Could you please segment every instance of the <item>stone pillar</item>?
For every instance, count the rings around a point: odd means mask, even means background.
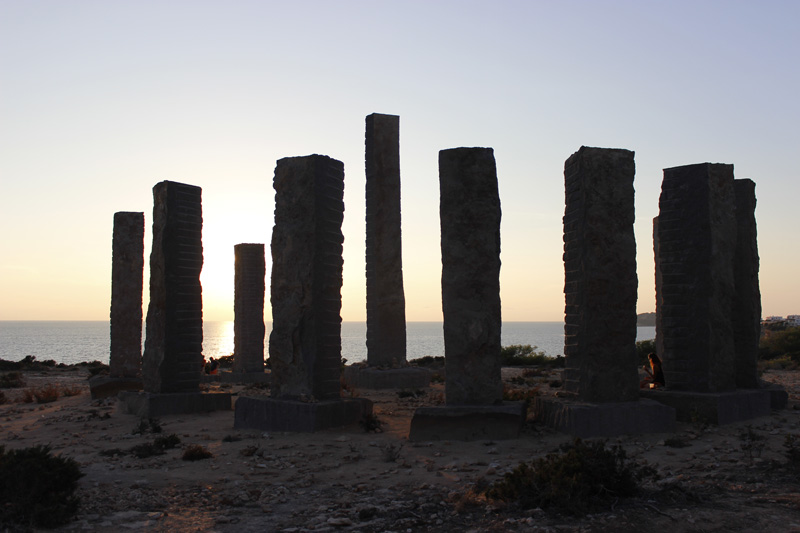
[[[201,373],[203,332],[202,291],[199,277],[203,265],[201,187],[163,180],[154,187],[153,242],[150,260],[150,301],[147,314],[145,350],[143,360],[143,375],[145,391],[155,393],[198,392]]]
[[[662,327],[663,329],[661,310],[662,306],[661,299],[661,290],[662,278],[659,259],[658,222],[658,217],[653,217],[653,240],[655,271],[655,299],[656,303],[655,312],[655,337],[656,353],[659,359],[663,360],[664,349]]]
[[[565,316],[565,390],[577,394],[579,399],[590,402],[616,402],[638,400],[639,386],[635,345],[637,330],[636,304],[637,300],[636,246],[633,228],[634,218],[634,153],[629,150],[582,147],[565,162],[566,207],[564,216]]]
[[[236,244],[234,248],[235,261],[234,326],[234,357],[233,372],[238,373],[264,373],[264,349],[265,327],[263,318],[265,293],[265,255],[264,244]]]
[[[734,287],[733,263],[736,246],[736,228],[733,177],[733,165],[705,163],[665,169],[659,205],[658,243],[661,277],[661,311],[664,346],[663,367],[667,388],[698,392],[721,392],[735,389],[735,350],[731,321]]]
[[[367,361],[369,366],[397,367],[406,362],[406,330],[402,264],[401,225],[401,197],[399,151],[399,116],[372,114],[366,117],[366,235]]]
[[[342,242],[344,168],[341,162],[325,156],[313,155],[278,160],[275,172],[275,224],[271,242],[272,259],[271,295],[273,326],[269,341],[269,352],[272,374],[272,398],[311,398],[325,400],[340,398],[341,330]]]
[[[734,264],[735,293],[732,320],[736,357],[736,387],[741,388],[759,388],[758,378],[757,365],[760,334],[761,304],[759,281],[759,262],[755,213],[756,202],[755,183],[748,179],[738,179],[733,181],[736,207],[737,241]]]
[[[144,212],[116,212],[114,216],[112,251],[112,279],[110,319],[110,344],[109,373],[112,378],[141,378],[142,340],[142,309],[144,254]]]
[[[441,245],[442,257],[442,295],[446,368],[446,404],[451,405],[489,405],[502,400],[502,385],[500,367],[501,306],[499,292],[501,212],[494,155],[492,148],[456,148],[439,152]]]

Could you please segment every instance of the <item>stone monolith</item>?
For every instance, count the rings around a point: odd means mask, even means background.
[[[199,390],[202,362],[203,318],[200,276],[203,263],[201,187],[168,181],[163,181],[154,186],[153,242],[150,259],[150,301],[147,314],[145,347],[143,359],[143,375],[145,391],[156,393],[193,392]]]
[[[588,402],[609,402],[632,401],[638,399],[639,385],[635,344],[637,332],[636,304],[637,300],[636,246],[633,228],[634,218],[634,152],[621,149],[592,148],[583,146],[565,162],[565,180],[566,204],[564,219],[565,317],[565,390]]]
[[[659,262],[661,275],[660,300],[664,350],[663,365],[667,388],[700,392],[721,392],[735,389],[735,349],[731,317],[735,287],[733,269],[737,238],[733,177],[733,165],[705,163],[665,169],[659,205],[658,238]]]
[[[502,382],[500,372],[501,307],[499,290],[500,256],[500,230],[501,212],[494,155],[492,148],[456,148],[440,151],[439,158],[443,321],[446,368],[446,404],[451,405],[489,405],[502,401]]]
[[[365,163],[366,171],[366,287],[367,309],[367,364],[374,367],[398,367],[406,363],[406,329],[402,263],[400,162],[399,149],[399,116],[375,113],[366,117]]]
[[[761,301],[759,281],[759,262],[755,213],[756,204],[755,183],[748,179],[737,179],[733,181],[735,197],[737,232],[737,242],[734,263],[734,275],[735,291],[732,318],[736,358],[736,372],[735,381],[738,388],[755,388],[759,386],[757,366],[761,324]]]
[[[110,318],[110,346],[109,373],[112,378],[141,378],[142,340],[142,318],[144,251],[144,212],[116,212],[114,216],[112,251],[112,278]]]
[[[341,328],[342,246],[344,238],[341,229],[343,218],[344,167],[340,161],[320,155],[280,159],[277,163],[274,180],[275,195],[275,224],[271,241],[272,259],[271,298],[273,322],[269,343],[269,352],[272,374],[272,398],[311,398],[323,400],[340,398]]]
[[[233,373],[264,373],[264,351],[265,325],[263,317],[265,294],[265,253],[264,244],[243,244],[234,245],[235,266],[234,315],[234,356]]]

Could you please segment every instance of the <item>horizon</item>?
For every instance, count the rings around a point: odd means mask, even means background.
[[[800,44],[794,24],[800,14],[800,3],[682,0],[665,5],[627,1],[546,3],[504,0],[491,6],[471,0],[380,4],[351,0],[341,2],[161,1],[105,3],[88,0],[41,4],[0,0],[0,245],[0,321],[106,321],[110,308],[112,222],[115,211],[145,212],[144,317],[147,309],[154,184],[166,179],[203,188],[203,307],[207,321],[233,321],[234,244],[265,243],[269,286],[275,162],[281,158],[320,152],[345,163],[344,263],[341,316],[346,323],[366,320],[364,189],[364,120],[371,112],[399,115],[404,287],[407,322],[442,322],[437,152],[462,145],[494,148],[501,204],[501,303],[506,322],[563,322],[563,268],[564,161],[583,145],[634,150],[639,314],[655,308],[652,230],[664,169],[703,162],[733,163],[736,178],[751,178],[756,184],[762,316],[795,314],[800,306],[800,280],[793,270],[800,261],[800,247],[791,245],[800,181],[791,155],[798,145],[800,72],[790,68]]]

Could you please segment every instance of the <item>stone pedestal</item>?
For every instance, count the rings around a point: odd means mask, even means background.
[[[288,399],[239,397],[236,402],[234,428],[239,429],[253,429],[271,431],[313,432],[338,427],[352,425],[372,414],[372,401],[362,398],[328,400],[311,403]]]
[[[352,365],[344,368],[344,379],[347,384],[358,389],[419,389],[428,387],[430,383],[431,372],[425,368],[410,367],[391,369],[382,369]]]
[[[688,391],[657,389],[645,389],[641,391],[642,397],[653,400],[675,409],[677,420],[684,422],[703,422],[720,425],[729,424],[769,415],[771,411],[771,393],[766,390],[746,389],[717,393],[708,393]]]
[[[234,327],[234,343],[233,372],[244,373],[265,374],[264,349],[265,327],[263,316],[265,293],[265,253],[263,244],[238,244],[234,246],[235,258]]]
[[[220,382],[225,383],[237,383],[241,384],[270,383],[272,374],[268,371],[259,373],[251,372],[244,373],[221,370],[216,374],[204,374],[200,377],[202,383]]]
[[[425,407],[416,409],[411,425],[409,437],[409,441],[427,441],[450,440],[472,441],[477,440],[503,440],[517,438],[526,418],[526,408],[523,402],[504,402],[499,405],[478,406],[474,405],[462,406]]]
[[[596,403],[584,402],[573,399],[546,397],[536,397],[532,407],[536,421],[562,432],[581,438],[612,437],[628,434],[663,433],[674,432],[676,427],[676,412],[674,408],[647,399],[635,401]]]
[[[119,392],[117,410],[124,414],[130,414],[146,418],[152,418],[170,415],[202,413],[220,410],[231,410],[231,393],[209,393],[193,392],[171,393],[127,392]]]
[[[374,367],[391,367],[402,366],[406,361],[406,330],[402,262],[401,225],[401,196],[399,142],[399,116],[372,114],[366,117],[365,161],[366,173],[366,238],[367,364]]]

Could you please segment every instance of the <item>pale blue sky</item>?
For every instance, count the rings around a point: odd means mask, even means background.
[[[364,320],[364,117],[373,112],[400,114],[405,284],[408,320],[441,319],[437,151],[460,146],[487,146],[495,149],[503,214],[501,292],[504,320],[562,320],[563,314],[562,214],[564,160],[582,145],[634,149],[640,311],[654,310],[651,222],[657,210],[663,168],[708,161],[734,164],[736,176],[756,181],[764,315],[800,313],[796,203],[800,195],[795,157],[800,138],[799,2],[510,1],[296,2],[244,1],[0,1],[0,319],[107,319],[109,310],[112,218],[115,211],[145,211],[147,256],[152,232],[152,185],[167,178],[203,187],[205,266],[203,276],[205,316],[209,319],[233,318],[233,244],[270,241],[274,207],[272,179],[276,159],[319,152],[345,162],[345,265],[342,312],[344,320]]]

